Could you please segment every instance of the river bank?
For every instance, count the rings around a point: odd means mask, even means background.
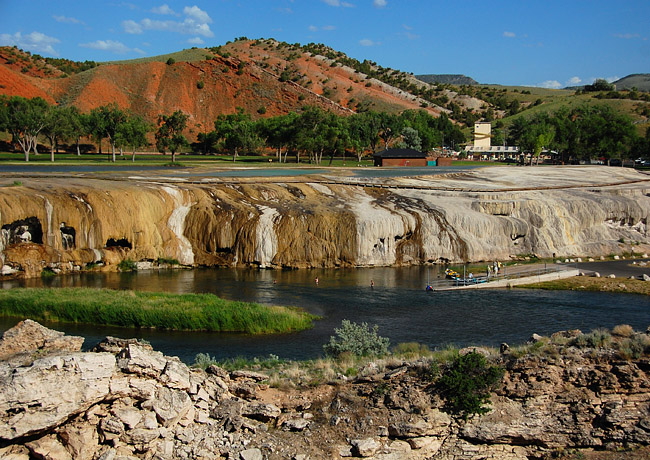
[[[639,294],[647,296],[650,295],[650,282],[644,280],[620,278],[599,278],[593,277],[580,276],[569,278],[539,283],[534,283],[518,286],[516,288],[527,289],[558,290],[602,292]]]
[[[503,379],[492,391],[487,414],[465,417],[448,410],[437,382],[448,370],[448,356],[366,360],[345,375],[335,372],[327,375],[312,365],[312,376],[321,372],[322,384],[294,379],[275,380],[256,369],[228,371],[215,365],[204,370],[189,367],[136,341],[108,339],[91,352],[79,353],[80,341],[28,322],[6,334],[0,344],[3,359],[0,363],[0,456],[26,460],[30,455],[56,459],[128,458],[135,459],[227,458],[272,460],[359,457],[381,460],[438,458],[443,460],[485,458],[516,460],[556,458],[572,452],[581,458],[616,459],[624,449],[641,455],[650,442],[647,414],[650,405],[648,355],[650,351],[650,335],[625,326],[584,334],[579,331],[560,332],[548,337],[535,337],[526,345],[498,350],[476,350],[487,356],[488,362],[503,369]]]

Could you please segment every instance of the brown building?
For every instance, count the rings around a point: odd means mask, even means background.
[[[375,166],[407,166],[418,167],[427,166],[427,154],[413,149],[386,149],[373,155]]]

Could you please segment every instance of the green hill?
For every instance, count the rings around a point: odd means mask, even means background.
[[[458,74],[425,74],[421,75],[417,75],[415,76],[417,79],[426,83],[435,84],[464,85],[478,85],[479,83],[470,77],[464,75]]]
[[[626,89],[630,90],[634,88],[640,91],[650,91],[650,73],[645,73],[641,74],[632,74],[625,77],[614,82],[617,90],[621,90]]]

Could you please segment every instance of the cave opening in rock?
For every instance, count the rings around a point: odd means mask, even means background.
[[[76,231],[74,227],[68,226],[62,221],[60,225],[61,238],[63,247],[65,250],[72,249],[76,249]]]
[[[3,225],[1,229],[3,238],[7,244],[29,243],[29,242],[41,244],[43,243],[43,235],[42,226],[39,219],[33,215],[24,219],[14,221],[12,223]]]
[[[105,247],[109,248],[120,247],[118,248],[123,248],[132,249],[132,244],[125,238],[116,239],[112,238],[109,238],[106,243]]]

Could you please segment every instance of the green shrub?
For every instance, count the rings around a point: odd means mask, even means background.
[[[448,412],[461,415],[466,419],[470,414],[484,414],[490,410],[482,406],[490,401],[489,397],[490,392],[503,377],[504,370],[496,366],[488,365],[484,356],[478,353],[469,353],[463,356],[458,356],[440,378],[438,385],[442,395],[445,399],[445,408]]]
[[[209,366],[217,363],[216,359],[212,357],[207,353],[198,353],[195,357],[194,361],[193,366],[204,370]]]
[[[180,263],[177,259],[173,258],[163,257],[159,257],[156,261],[158,265],[179,265]]]
[[[389,339],[378,335],[378,326],[376,325],[371,329],[366,322],[359,324],[343,319],[341,328],[335,328],[335,336],[330,336],[330,342],[323,347],[326,355],[337,358],[344,352],[348,352],[356,356],[372,356],[379,357],[388,355]]]
[[[166,62],[167,65],[171,65],[175,63],[176,62],[174,58],[170,57]]]
[[[197,83],[197,88],[199,89],[203,89],[204,87],[204,82],[203,80],[199,80]]]
[[[118,269],[121,271],[137,271],[137,266],[135,262],[129,259],[123,259],[118,265]]]
[[[56,274],[52,269],[48,268],[44,268],[41,273],[41,278],[50,278],[56,276]]]

